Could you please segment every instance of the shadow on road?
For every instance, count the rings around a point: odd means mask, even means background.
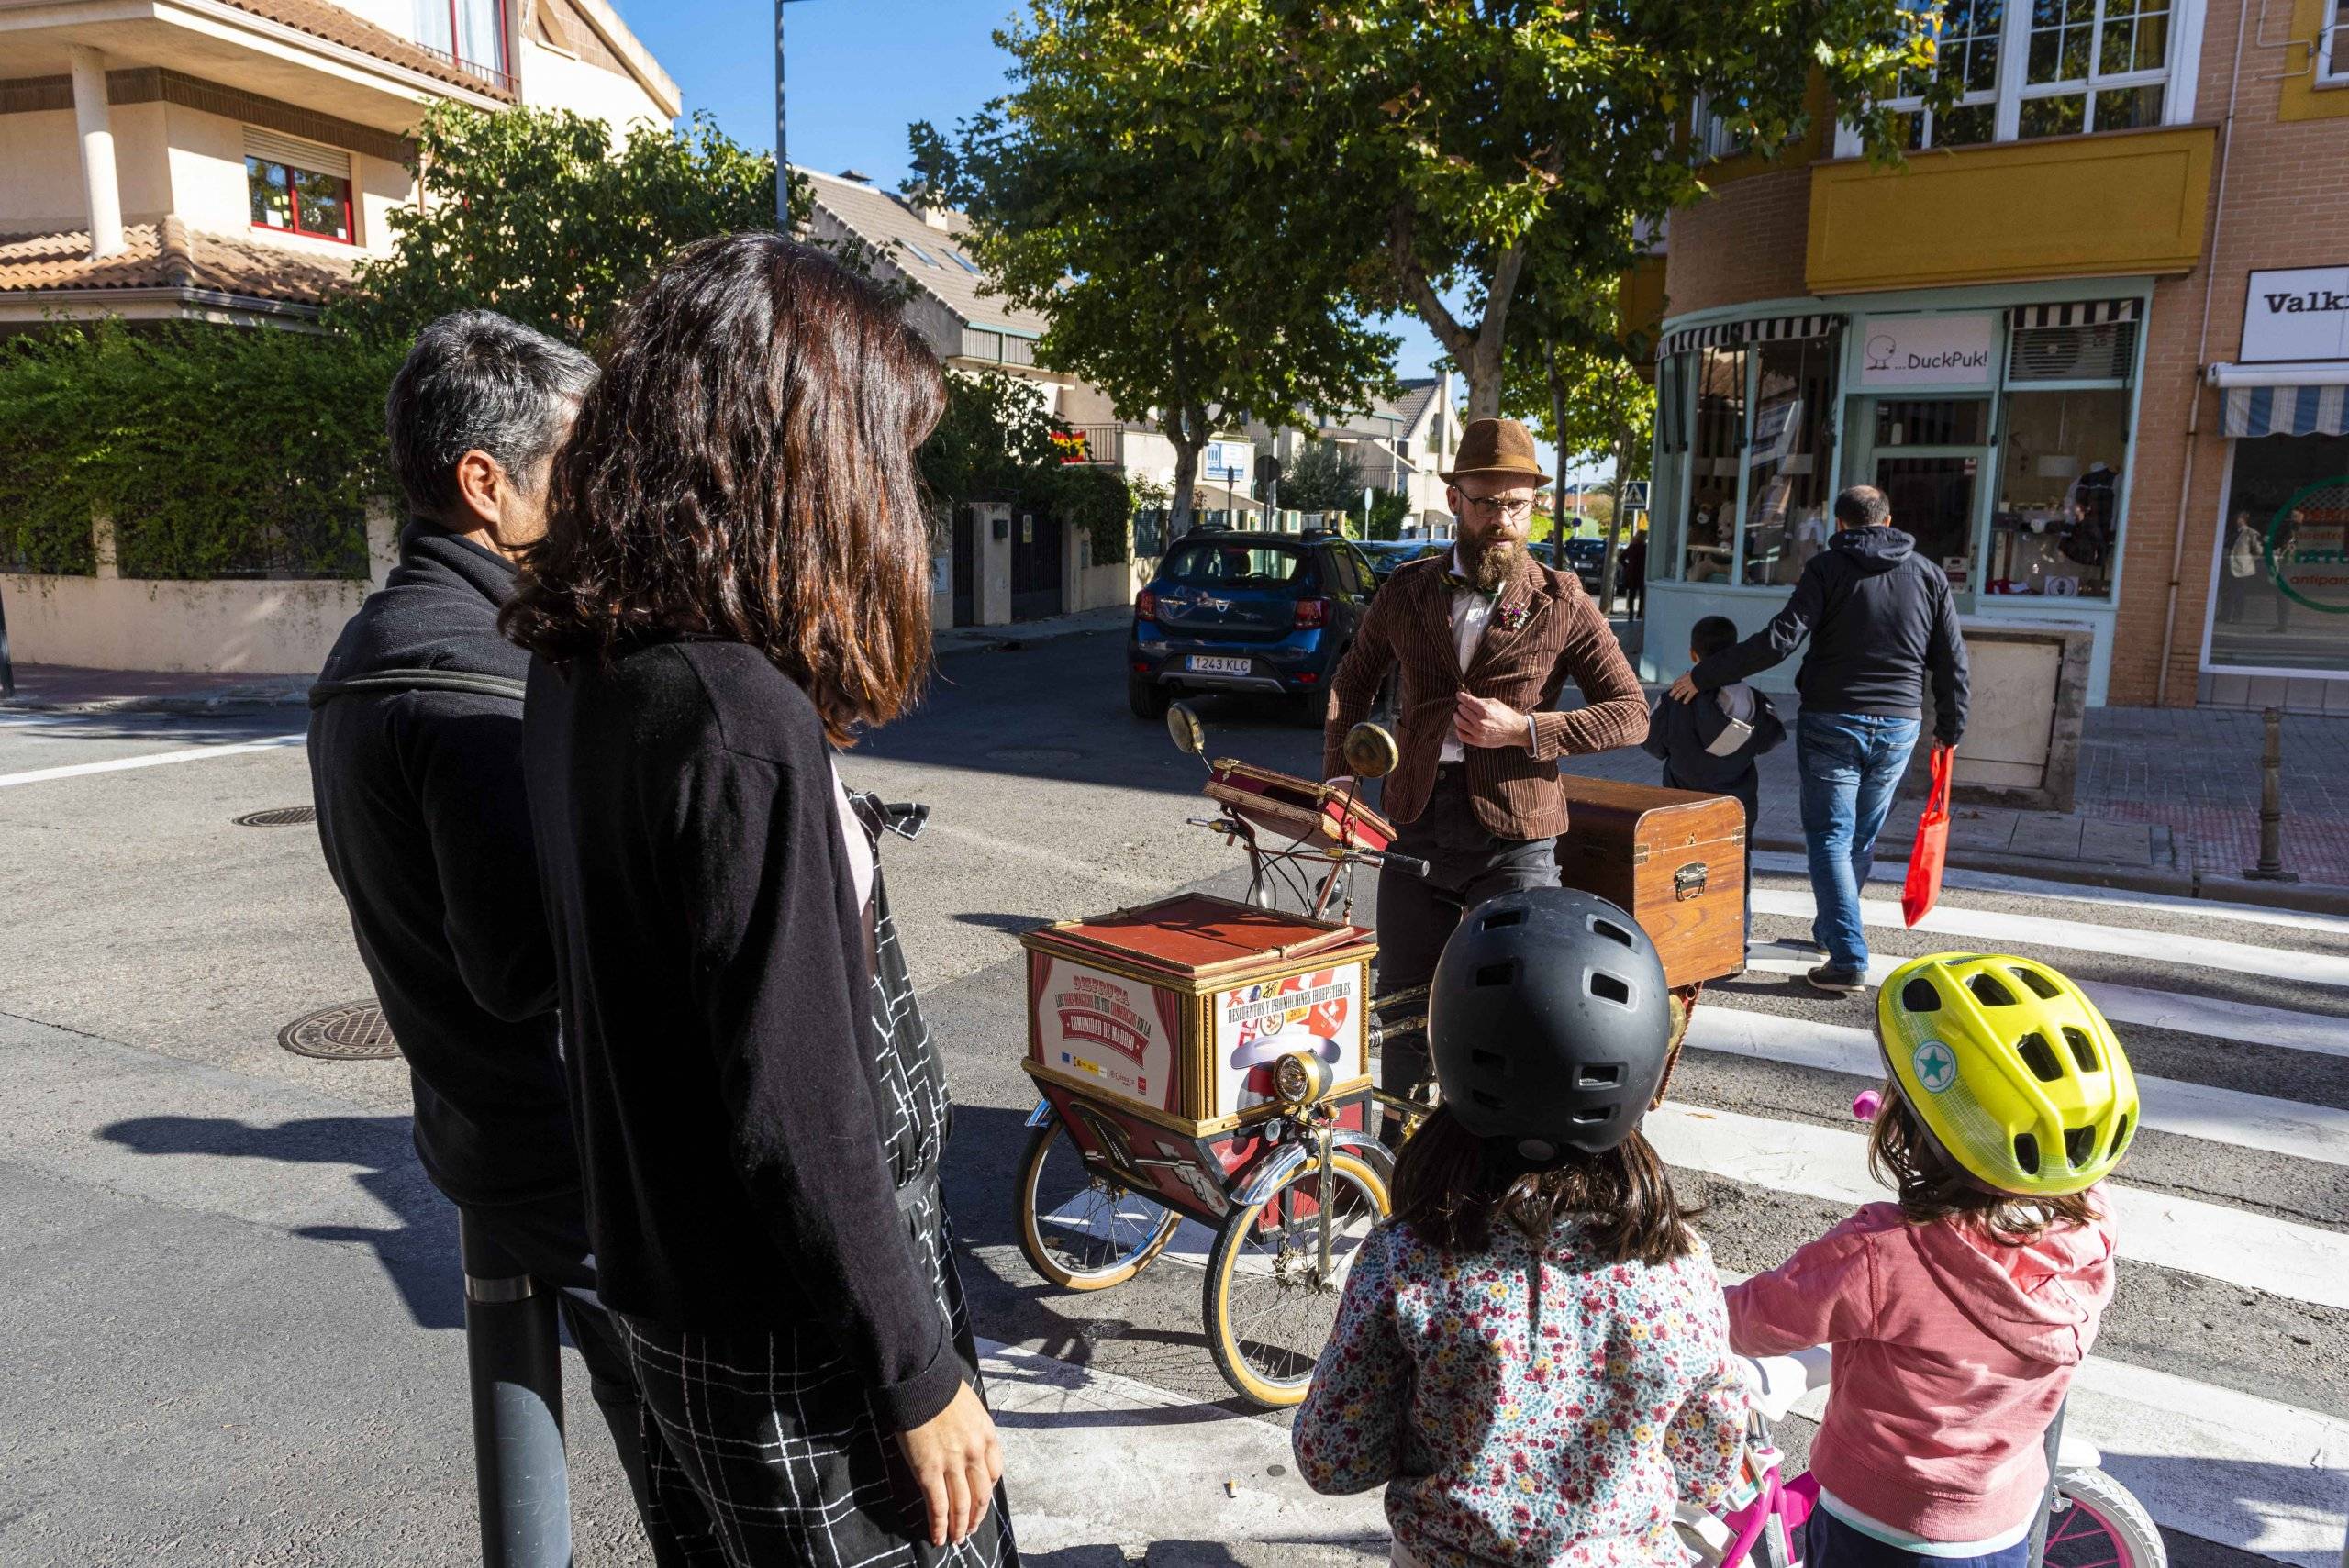
[[[405,1116],[309,1118],[272,1127],[250,1125],[225,1118],[146,1117],[117,1121],[100,1129],[99,1137],[141,1154],[192,1156],[360,1168],[351,1180],[402,1223],[390,1227],[311,1225],[292,1227],[289,1233],[306,1240],[364,1245],[373,1250],[417,1327],[435,1329],[462,1328],[463,1309],[455,1210],[422,1181],[410,1140],[410,1118]]]

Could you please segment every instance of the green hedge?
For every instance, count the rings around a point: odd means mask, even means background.
[[[0,347],[0,560],[39,573],[89,573],[93,511],[115,518],[118,570],[127,577],[194,579],[229,576],[366,576],[365,498],[390,491],[381,410],[401,352],[312,333],[188,326],[135,330],[113,319],[12,338]]]

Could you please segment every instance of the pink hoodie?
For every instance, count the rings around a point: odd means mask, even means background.
[[[1987,1540],[2027,1519],[2046,1485],[2043,1436],[2091,1343],[2114,1284],[2115,1236],[2108,1210],[2093,1226],[2057,1226],[2022,1246],[2003,1246],[1968,1225],[1906,1223],[1895,1204],[1870,1204],[1775,1270],[1726,1291],[1732,1348],[1746,1355],[1783,1354],[1826,1342],[1834,1348],[1832,1385],[1824,1422],[1811,1447],[1811,1470],[1826,1491],[1873,1519],[1931,1541]]]

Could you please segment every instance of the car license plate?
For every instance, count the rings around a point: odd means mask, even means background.
[[[1252,661],[1244,657],[1193,655],[1187,658],[1187,668],[1191,673],[1235,675],[1248,675],[1252,669]]]

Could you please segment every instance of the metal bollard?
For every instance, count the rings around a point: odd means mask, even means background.
[[[2262,792],[2258,865],[2243,870],[2245,879],[2284,883],[2298,882],[2299,874],[2284,870],[2281,851],[2282,803],[2280,775],[2281,759],[2281,710],[2272,706],[2264,709],[2265,739],[2262,758]]]
[[[465,1288],[465,1316],[484,1568],[570,1568],[573,1559],[562,1397],[556,1298],[461,1212],[460,1240]]]

